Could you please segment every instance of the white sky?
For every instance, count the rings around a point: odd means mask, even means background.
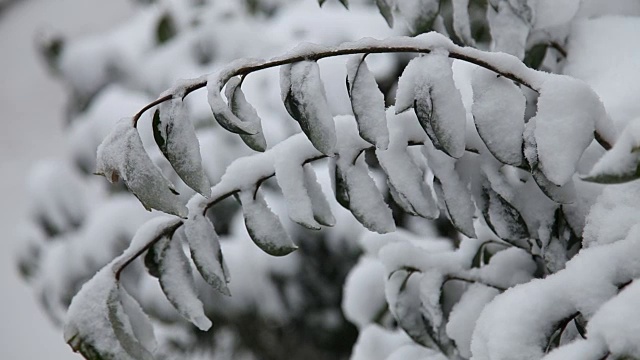
[[[0,360],[23,360],[45,359],[54,360],[79,359],[64,342],[61,331],[53,327],[40,309],[29,288],[17,276],[14,254],[17,243],[14,235],[16,226],[25,215],[25,178],[32,164],[40,158],[64,156],[62,113],[66,95],[62,85],[49,77],[36,55],[33,39],[41,29],[52,29],[71,36],[100,30],[124,18],[131,10],[129,0],[23,0],[0,15],[0,190],[0,228],[5,236],[0,237]]]

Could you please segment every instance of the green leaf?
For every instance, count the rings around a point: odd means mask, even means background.
[[[274,256],[284,256],[294,251],[298,248],[293,242],[276,214],[272,212],[261,194],[257,192],[255,194],[251,191],[241,191],[239,197],[242,205],[242,209],[246,227],[251,238],[256,245],[262,250],[268,254]]]
[[[156,28],[156,43],[159,45],[165,43],[174,37],[177,33],[177,28],[174,20],[172,16],[168,13],[164,13],[159,19]]]
[[[394,21],[391,4],[386,0],[376,0],[376,4],[378,8],[380,13],[383,17],[387,23],[389,27],[393,27],[394,23]]]

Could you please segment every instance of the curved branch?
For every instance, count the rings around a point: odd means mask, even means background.
[[[305,44],[295,49],[288,54],[265,61],[242,60],[233,62],[218,72],[221,76],[222,83],[226,83],[230,78],[240,75],[244,77],[253,72],[307,60],[316,61],[325,58],[347,55],[383,53],[418,53],[425,54],[437,50],[448,52],[450,58],[465,61],[490,70],[513,81],[517,82],[535,91],[539,90],[540,81],[535,77],[542,73],[527,67],[517,58],[506,54],[485,52],[474,48],[457,46],[447,38],[437,33],[429,33],[418,37],[397,37],[381,40],[366,38],[356,42],[349,42],[341,44],[334,48],[328,48],[310,44]],[[134,126],[145,112],[158,105],[171,99],[172,95],[165,95],[148,104],[133,116]],[[192,92],[207,86],[207,77],[200,77],[183,87],[185,97]]]

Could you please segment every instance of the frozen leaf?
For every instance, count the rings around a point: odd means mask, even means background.
[[[370,175],[364,158],[359,158],[355,165],[346,165],[338,171],[344,175],[349,203],[349,209],[358,221],[371,231],[383,234],[395,231],[395,225],[391,210],[385,202],[381,194]]]
[[[452,0],[453,12],[453,28],[454,32],[464,45],[476,47],[475,41],[471,35],[471,28],[469,14],[468,10],[469,4],[469,0]]]
[[[398,81],[395,100],[395,109],[396,115],[414,107],[415,98],[416,78],[418,77],[421,70],[421,64],[418,57],[416,57],[409,62],[404,69]]]
[[[277,215],[269,208],[264,198],[260,193],[251,191],[241,191],[239,196],[241,204],[246,227],[251,238],[256,245],[265,252],[273,256],[284,256],[296,250],[297,246],[294,244]]]
[[[162,174],[160,170],[151,160],[145,150],[137,130],[130,119],[126,118],[119,121],[111,133],[106,137],[98,148],[96,173],[104,176],[112,183],[121,178],[132,193],[137,197],[147,210],[154,209],[162,211],[182,217],[186,216],[186,207],[181,203],[173,186]]]
[[[156,28],[156,41],[159,45],[164,43],[176,36],[177,30],[175,22],[172,16],[168,13],[164,13],[158,20]]]
[[[389,189],[389,193],[394,201],[402,210],[411,215],[418,216],[418,214],[409,201],[405,197],[405,196],[400,193],[396,190],[391,182],[387,178],[387,185]]]
[[[349,200],[348,191],[346,185],[346,176],[342,170],[337,166],[336,162],[336,158],[330,158],[328,168],[332,186],[336,199],[339,204],[346,209],[349,209]]]
[[[190,215],[184,226],[184,234],[188,242],[192,259],[198,271],[206,282],[215,289],[225,295],[230,296],[225,274],[223,254],[221,250],[218,236],[210,220],[200,213],[190,214]]]
[[[281,96],[288,113],[299,123],[302,129],[317,150],[326,155],[332,156],[335,150],[336,142],[335,124],[327,100],[318,65],[315,61],[303,61],[281,67],[280,76]]]
[[[267,147],[266,140],[263,133],[261,122],[261,120],[253,106],[247,101],[243,92],[241,89],[241,80],[237,77],[233,77],[227,84],[225,90],[225,96],[227,97],[232,113],[242,121],[256,124],[258,130],[256,134],[252,135],[240,134],[241,139],[252,149],[263,153]]]
[[[360,135],[363,139],[381,149],[386,149],[388,145],[389,139],[385,109],[384,97],[377,84],[373,75],[369,70],[363,56],[354,56],[347,63],[347,88],[351,101],[352,108],[358,127]]]
[[[108,265],[101,270],[91,279],[85,283],[73,299],[69,308],[64,328],[64,338],[74,351],[79,352],[88,360],[114,359],[132,360],[151,359],[149,352],[139,342],[151,343],[151,337],[143,329],[148,325],[136,323],[136,327],[142,338],[137,340],[128,317],[123,308],[119,298],[119,289],[112,266]],[[139,321],[138,314],[133,314],[135,321]],[[113,308],[120,309],[117,313],[113,314]]]
[[[159,269],[159,280],[162,290],[169,301],[176,309],[180,315],[194,324],[201,330],[206,331],[211,327],[212,323],[205,315],[202,302],[199,300],[189,260],[184,253],[182,241],[183,234],[179,230],[170,237],[164,237],[154,245],[156,252],[160,254]]]
[[[536,115],[533,119],[535,123],[534,134],[540,171],[553,183],[560,186],[568,182],[576,172],[577,165],[584,151],[593,140],[596,122],[607,116],[603,105],[598,97],[586,83],[570,77],[561,75],[553,75],[543,83],[537,103],[538,109]]]
[[[347,9],[349,8],[349,5],[348,0],[339,0],[342,5]]]
[[[621,183],[631,181],[640,178],[640,120],[636,120],[630,122],[623,131],[616,142],[613,147],[598,160],[585,180],[600,183]]]
[[[209,104],[215,119],[221,127],[231,132],[244,135],[256,135],[259,131],[258,123],[243,121],[234,114],[231,109],[223,99],[221,95],[221,91],[224,84],[220,78],[221,74],[217,74],[207,79],[207,95]]]
[[[420,123],[427,134],[432,140],[435,146],[454,158],[459,158],[464,154],[465,146],[466,111],[462,102],[461,95],[454,83],[451,61],[446,54],[432,53],[413,60],[416,64],[414,99],[414,109]]]
[[[518,15],[518,10],[511,5],[515,1],[500,1],[497,7],[488,6],[487,11],[487,15],[492,41],[491,51],[502,52],[516,56],[520,59],[524,59],[526,41],[530,31],[530,22]],[[524,11],[521,12],[524,16]]]
[[[327,226],[334,226],[336,221],[335,217],[333,215],[329,204],[317,179],[315,172],[311,164],[305,164],[303,168],[305,179],[305,184],[310,199],[315,220],[322,225]]]
[[[392,5],[389,0],[376,0],[376,4],[378,8],[380,13],[383,17],[387,23],[389,27],[393,27],[394,23],[394,20],[392,10]]]
[[[429,166],[435,175],[434,184],[438,183],[442,191],[441,195],[449,218],[456,229],[468,237],[472,238],[476,237],[473,221],[475,212],[475,208],[470,191],[462,180],[455,168],[455,164],[456,160],[449,157],[445,154],[433,148],[425,146],[423,150],[427,156]]]
[[[440,0],[404,0],[402,1],[397,1],[396,4],[400,13],[407,23],[411,31],[415,34],[426,32],[431,30],[432,25],[440,10]]]
[[[517,209],[512,205],[501,195],[492,188],[488,180],[485,180],[482,185],[482,200],[483,198],[482,211],[483,215],[487,223],[494,233],[502,239],[513,241],[529,238],[529,232],[526,224],[523,218]]]
[[[291,161],[283,157],[280,157],[275,160],[275,171],[276,179],[282,191],[286,203],[289,216],[293,221],[301,225],[310,229],[318,230],[322,227],[315,219],[312,202],[307,189],[305,173],[302,165]]]
[[[394,148],[389,147],[389,150],[376,150],[376,155],[381,165],[388,177],[389,181],[397,193],[403,197],[411,206],[415,213],[423,217],[433,219],[438,217],[439,213],[437,206],[426,183],[421,169],[415,164],[405,148],[400,147]]]
[[[472,82],[474,100],[472,108],[474,119],[478,133],[491,153],[500,161],[506,164],[517,166],[522,165],[524,159],[522,154],[523,142],[524,120],[526,100],[520,90],[513,82],[490,71],[479,68],[474,74]]]
[[[400,269],[393,272],[385,284],[385,292],[389,306],[391,312],[401,328],[416,342],[424,346],[431,347],[435,345],[434,340],[433,324],[422,313],[423,304],[421,299],[420,292],[421,274],[411,270],[404,270]]]
[[[210,195],[210,184],[202,166],[202,161],[199,142],[196,136],[194,127],[187,115],[185,105],[182,99],[182,95],[179,94],[170,101],[162,103],[155,113],[153,119],[153,134],[156,142],[162,152],[169,161],[176,172],[185,183],[187,185],[199,193],[206,197]]]
[[[135,300],[128,295],[125,290],[117,286],[111,290],[107,299],[108,318],[111,324],[116,337],[125,351],[135,359],[140,360],[154,360],[153,355],[143,345],[137,335],[141,335],[145,342],[156,341],[150,339],[153,335],[152,325]],[[133,321],[125,310],[134,310]],[[126,299],[122,302],[121,298]],[[126,301],[127,306],[124,305]]]

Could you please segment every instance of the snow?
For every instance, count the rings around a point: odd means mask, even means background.
[[[281,90],[282,98],[289,113],[300,125],[302,129],[317,149],[325,155],[331,155],[335,152],[336,140],[335,127],[324,89],[324,85],[322,80],[317,62],[313,61],[303,61],[281,67]]]
[[[529,19],[524,19],[520,14],[514,13],[515,8],[511,6],[512,2],[500,1],[495,11],[492,6],[487,7],[487,15],[492,39],[491,46],[491,52],[501,52],[512,55],[520,59],[524,59],[526,41],[530,30]],[[524,7],[529,7],[525,4]]]
[[[216,121],[226,130],[235,133],[249,135],[254,135],[259,131],[258,124],[254,122],[244,122],[236,116],[222,98],[221,91],[224,84],[224,78],[225,74],[224,69],[219,72],[212,75],[207,78],[207,99]],[[235,62],[228,65],[227,69],[231,69],[235,66],[242,66],[246,63]],[[247,59],[246,64],[253,64],[253,61]]]
[[[510,289],[495,298],[480,315],[474,332],[471,348],[474,358],[478,360],[490,359],[495,360],[510,359],[516,356],[521,359],[539,359],[543,355],[545,335],[551,333],[553,324],[562,319],[578,311],[588,319],[596,313],[602,304],[617,294],[618,289],[615,284],[621,284],[640,275],[640,265],[634,254],[640,250],[640,242],[638,237],[640,230],[636,225],[625,239],[611,244],[584,249],[567,263],[564,269],[541,280],[537,279]]]
[[[240,198],[245,223],[248,233],[255,244],[266,253],[275,256],[285,256],[298,248],[293,242],[277,215],[269,208],[262,194],[258,192],[248,191],[240,191]]]
[[[475,123],[479,134],[489,150],[497,159],[506,164],[517,166],[523,163],[522,149],[523,145],[524,120],[526,100],[520,89],[509,80],[498,76],[494,73],[484,69],[477,69],[473,75],[472,85],[473,89],[473,103],[472,110]]]
[[[378,261],[372,257],[364,256],[359,259],[358,262],[351,270],[345,281],[343,293],[342,308],[344,314],[346,318],[360,329],[364,328],[370,324],[378,321],[377,316],[387,309],[387,304],[384,291],[385,287],[385,270],[383,265]]]
[[[469,14],[468,12],[469,0],[452,0],[453,12],[453,28],[456,35],[465,45],[470,46],[476,46],[475,41],[471,35],[471,28]]]
[[[376,324],[372,324],[360,330],[360,333],[352,354],[350,360],[385,360],[397,349],[403,346],[413,344],[412,340],[401,330],[390,331]]]
[[[583,246],[588,248],[611,243],[624,239],[635,224],[637,224],[640,213],[640,205],[637,200],[640,195],[640,183],[636,182],[631,182],[624,184],[606,187],[590,209],[585,221],[583,236]]]
[[[560,186],[566,184],[576,171],[578,161],[585,150],[593,140],[596,122],[606,117],[606,112],[603,105],[597,95],[586,83],[568,76],[556,75],[548,78],[541,87],[537,105],[538,109],[535,118],[535,125],[534,134],[540,167],[545,176],[553,183]]]
[[[438,14],[440,5],[438,1],[434,0],[406,0],[402,1],[397,1],[396,4],[398,11],[406,22],[410,30],[415,33],[419,33],[423,26],[431,20]]]
[[[621,133],[613,147],[601,158],[597,162],[591,170],[587,178],[588,180],[605,183],[617,183],[629,181],[637,179],[640,175],[637,168],[640,164],[640,155],[637,153],[640,148],[640,118],[629,122]]]
[[[202,161],[199,142],[195,132],[194,126],[189,118],[185,104],[182,99],[184,94],[180,92],[172,94],[174,99],[163,103],[159,107],[159,114],[158,123],[154,125],[154,135],[160,135],[155,139],[163,153],[169,161],[176,172],[188,186],[205,196],[210,196],[210,185],[202,166]]]
[[[389,137],[386,118],[384,97],[377,84],[373,75],[369,70],[364,58],[360,56],[352,56],[347,63],[347,84],[353,112],[357,123],[360,135],[365,140],[379,148],[384,149],[388,148]]]
[[[570,23],[571,21],[577,14],[582,2],[581,0],[538,0],[533,2],[535,9],[535,19],[533,23],[533,29],[541,29],[550,28]]]
[[[616,296],[604,304],[599,309],[590,320],[587,326],[587,337],[590,342],[598,343],[602,341],[613,355],[636,357],[640,357],[640,345],[637,340],[640,336],[640,310],[637,305],[637,300],[640,295],[640,282],[635,281],[626,287]]]
[[[460,299],[454,306],[449,315],[448,322],[446,326],[446,333],[455,343],[461,354],[464,358],[471,358],[471,350],[470,350],[472,335],[477,320],[485,306],[500,292],[495,289],[477,283],[469,286]]]
[[[179,202],[172,184],[166,179],[159,169],[151,160],[145,150],[137,130],[132,125],[131,119],[123,118],[118,123],[110,135],[106,137],[98,148],[96,173],[105,176],[112,184],[121,178],[127,186],[138,198],[147,209],[156,209],[180,216],[186,216],[186,208]]]

